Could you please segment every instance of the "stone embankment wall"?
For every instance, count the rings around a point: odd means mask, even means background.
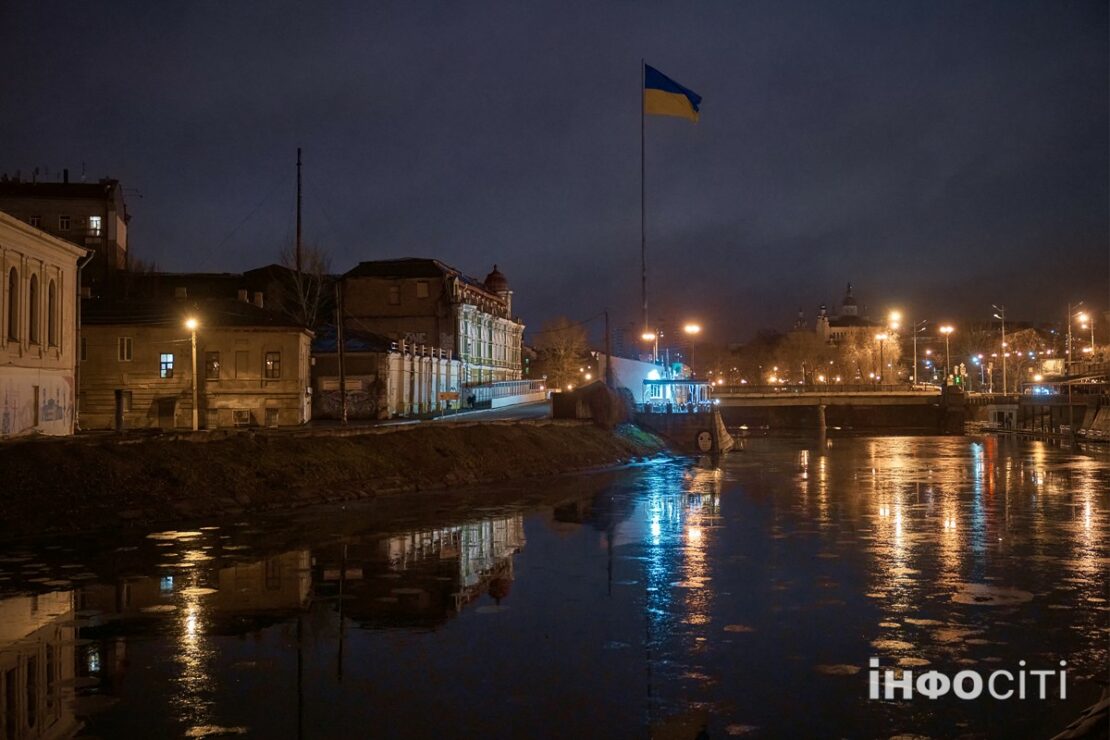
[[[587,422],[443,423],[330,431],[178,435],[151,438],[87,437],[30,440],[0,444],[0,539],[49,533],[91,531],[373,497],[386,494],[546,476],[625,463],[662,454],[664,447],[660,439],[629,425],[607,431]]]

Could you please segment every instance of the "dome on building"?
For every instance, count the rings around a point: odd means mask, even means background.
[[[484,281],[485,286],[491,291],[495,293],[505,292],[509,290],[509,285],[506,278],[498,269],[497,265],[495,264],[492,272],[487,275]]]

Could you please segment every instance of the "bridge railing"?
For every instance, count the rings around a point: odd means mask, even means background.
[[[713,386],[711,393],[715,396],[738,394],[807,394],[876,393],[897,392],[901,393],[940,394],[940,388],[913,386],[903,384],[821,384],[789,385],[785,384],[769,385],[756,385],[748,384],[725,386]]]
[[[468,385],[464,386],[463,393],[464,400],[472,399],[475,404],[492,401],[497,399],[539,392],[546,390],[546,383],[542,380],[512,380],[510,381],[500,381],[483,384]]]

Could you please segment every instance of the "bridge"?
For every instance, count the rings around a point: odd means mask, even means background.
[[[714,386],[712,392],[713,398],[719,400],[722,407],[763,406],[786,406],[881,405],[936,404],[942,395],[941,388],[921,387],[912,390],[905,385],[830,385],[818,384],[814,385],[760,385]]]
[[[712,394],[726,424],[733,426],[743,425],[776,428],[802,428],[823,430],[828,426],[857,429],[888,429],[909,428],[941,432],[960,431],[964,420],[965,394],[956,392],[945,393],[938,387],[883,384],[833,385],[818,384],[800,385],[744,385],[735,386],[714,386]]]

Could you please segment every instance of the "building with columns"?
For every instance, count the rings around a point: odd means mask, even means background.
[[[78,346],[78,262],[86,257],[86,250],[50,235],[0,211],[0,438],[25,434],[67,435],[73,433],[75,420],[77,350]]]
[[[408,258],[363,262],[342,276],[343,309],[344,325],[352,329],[376,333],[392,340],[445,351],[461,362],[463,381],[467,386],[522,378],[521,348],[524,324],[512,314],[512,290],[497,266],[481,282],[435,259]]]

